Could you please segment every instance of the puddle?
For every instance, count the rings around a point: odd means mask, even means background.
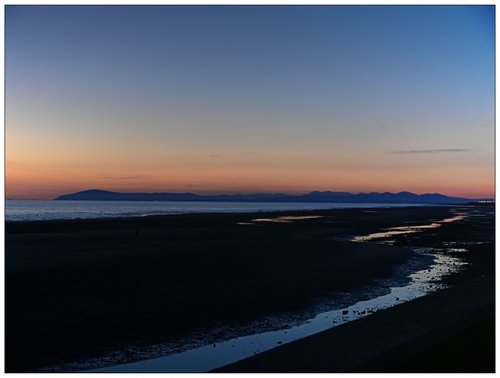
[[[461,213],[453,217],[448,218],[425,225],[402,226],[394,227],[389,228],[382,232],[373,233],[368,235],[362,236],[357,236],[351,239],[351,241],[356,242],[364,242],[390,238],[394,236],[421,232],[430,229],[434,229],[440,227],[442,224],[455,222],[466,218],[466,213]],[[386,242],[391,244],[394,242]]]
[[[448,248],[447,251],[453,253],[465,253],[469,251],[465,248]]]
[[[424,230],[429,229],[436,228],[441,225],[437,223],[433,223],[428,225],[414,226],[405,226],[395,227],[387,229],[387,231],[374,233],[364,236],[357,236],[351,239],[356,242],[362,242],[373,241],[373,240],[390,238],[394,236],[420,232]]]
[[[456,213],[458,214],[454,217],[444,219],[438,222],[439,223],[450,223],[461,220],[465,219],[467,216],[467,214],[465,213]]]
[[[463,240],[465,241],[457,241],[447,242],[443,242],[443,245],[447,247],[459,246],[470,245],[472,246],[477,245],[481,245],[488,244],[488,242],[480,241],[467,241]]]

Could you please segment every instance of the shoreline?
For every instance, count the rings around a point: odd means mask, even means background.
[[[9,228],[8,232],[16,232],[19,227],[21,232],[32,231],[24,228],[31,226],[51,227],[70,226],[78,227],[83,226],[93,227],[104,226],[109,223],[119,222],[118,226],[126,227],[133,224],[138,224],[143,221],[148,222],[147,226],[151,226],[155,223],[159,223],[172,221],[191,222],[201,221],[207,218],[212,218],[216,220],[228,220],[237,219],[248,220],[248,218],[259,218],[270,215],[274,217],[293,215],[304,216],[311,215],[328,216],[340,211],[365,211],[387,209],[416,209],[439,208],[449,209],[453,207],[468,206],[475,206],[470,204],[457,205],[443,204],[428,204],[424,205],[420,204],[405,204],[393,206],[389,204],[386,206],[358,207],[348,207],[321,209],[304,209],[268,210],[232,212],[203,212],[160,214],[125,216],[118,216],[87,218],[28,220],[5,220],[5,226]]]
[[[87,220],[35,222],[6,225],[6,291],[7,371],[33,371],[99,356],[121,349],[125,351],[135,344],[141,349],[158,341],[174,340],[172,331],[179,328],[184,335],[229,317],[238,322],[245,322],[263,315],[310,308],[312,298],[331,295],[340,290],[352,290],[363,282],[369,283],[375,277],[387,277],[393,274],[392,269],[413,255],[404,246],[372,245],[342,241],[350,235],[368,233],[406,223],[423,224],[432,219],[449,217],[451,209],[461,206],[443,207],[395,207],[273,212],[276,217],[285,214],[323,213],[323,218],[297,220],[289,223],[263,222],[246,226],[237,223],[251,220],[270,212],[197,215],[190,214],[91,221]],[[66,311],[85,310],[74,319],[53,313],[54,319],[38,315],[50,302],[56,309],[61,300],[66,306]],[[37,348],[38,338],[51,331],[54,342],[48,350]],[[35,350],[32,356],[18,355],[23,348],[23,341],[32,345]],[[45,295],[46,303],[39,302],[35,293],[41,290],[49,290]],[[121,329],[122,306],[134,308],[128,311]],[[230,293],[219,292],[226,282],[232,282]],[[46,327],[35,329],[30,324],[35,318]],[[199,299],[194,304],[181,299],[186,296]],[[124,292],[116,292],[117,282],[125,286]],[[28,303],[36,311],[21,312]],[[124,358],[140,359],[140,350],[136,356],[124,354]],[[77,334],[84,323],[89,328],[81,335]],[[197,308],[205,314],[203,319],[196,318]],[[159,297],[170,298],[166,303],[156,302]],[[32,330],[24,335],[19,331],[27,327]],[[136,330],[130,328],[130,320],[137,323]],[[456,225],[449,223],[444,228],[452,230]],[[180,304],[173,314],[171,305]],[[22,293],[24,303],[15,299]],[[98,311],[81,304],[97,306]],[[111,320],[114,315],[113,326],[102,318]],[[46,363],[35,362],[44,356]],[[134,282],[127,281],[128,276],[135,278]],[[103,290],[112,290],[109,297]],[[85,322],[78,326],[79,318]]]
[[[321,205],[321,207],[315,208],[299,208],[295,209],[291,208],[278,209],[252,209],[250,208],[237,210],[233,208],[212,210],[170,210],[160,214],[149,214],[144,210],[146,214],[122,215],[116,215],[96,217],[63,218],[43,219],[6,220],[7,223],[38,222],[60,222],[112,220],[118,220],[135,218],[166,217],[188,215],[197,216],[220,215],[262,214],[277,213],[323,211],[332,211],[340,209],[363,209],[421,207],[442,207],[457,206],[452,204],[430,204],[408,203],[345,203],[309,202],[300,203],[290,202],[289,205],[297,204],[302,205]],[[123,204],[123,201],[77,201],[85,203],[99,203],[103,202],[117,204]],[[270,202],[264,202],[258,204],[267,205],[271,204],[278,205],[284,204],[279,202],[274,203]],[[231,202],[213,202],[212,205],[229,204],[234,204]],[[238,204],[250,205],[255,204],[254,202],[241,202]],[[144,201],[149,205],[157,203],[153,201]],[[141,203],[140,201],[128,201],[132,204]],[[176,204],[182,204],[182,201],[172,201]],[[171,201],[165,203],[173,203]]]

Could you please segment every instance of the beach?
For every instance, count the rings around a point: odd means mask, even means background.
[[[393,371],[384,361],[399,344],[410,345],[425,334],[424,330],[445,329],[448,333],[411,358],[423,361],[436,345],[450,343],[457,334],[467,335],[468,329],[489,329],[494,299],[494,205],[458,205],[393,208],[347,209],[230,214],[193,214],[128,218],[6,223],[6,372],[75,371],[153,358],[165,352],[150,347],[167,343],[181,350],[183,346],[216,343],[236,333],[249,334],[260,330],[255,326],[272,329],[281,323],[262,324],[259,319],[286,318],[289,322],[299,321],[318,304],[335,299],[342,293],[352,293],[351,302],[381,290],[376,283],[386,278],[402,285],[409,279],[401,274],[401,268],[410,261],[419,261],[418,268],[424,268],[432,262],[428,257],[419,255],[407,246],[426,248],[457,244],[453,253],[468,263],[461,271],[444,279],[449,288],[269,351],[248,360],[222,367],[220,371]],[[377,319],[401,324],[392,332],[397,338],[385,345],[366,343],[367,353],[357,358],[354,345],[341,344],[354,362],[348,365],[325,363],[332,358],[322,353],[340,338],[331,334],[353,328],[365,335]],[[353,238],[409,225],[422,227],[446,219],[452,219],[464,213],[464,219],[441,223],[436,227],[395,236],[394,243],[352,242]],[[417,317],[420,311],[430,319],[446,299],[450,311],[461,315],[443,323],[422,322],[417,325],[390,311],[407,311]],[[302,364],[291,352],[304,355],[304,349],[319,356],[314,365]],[[438,367],[436,363],[422,364],[430,370],[449,371],[444,358]],[[402,371],[415,371],[408,356],[408,362],[398,367]],[[459,312],[464,307],[477,309],[471,313]],[[421,305],[434,297],[435,305]],[[483,347],[491,352],[492,345],[483,342]],[[470,341],[473,336],[463,336],[462,342]],[[484,371],[485,361],[475,371]],[[476,306],[467,306],[475,300],[479,301]],[[358,336],[347,334],[352,341]],[[356,322],[369,322],[358,327]],[[416,326],[415,333],[407,330]]]
[[[495,371],[495,322],[493,297],[494,293],[494,283],[493,276],[478,278],[406,303],[376,313],[368,317],[357,320],[308,337],[218,369],[213,372],[257,373],[261,372],[274,373],[332,373],[490,373]]]

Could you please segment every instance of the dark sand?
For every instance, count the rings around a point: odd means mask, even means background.
[[[206,331],[223,324],[243,324],[267,315],[306,309],[336,292],[354,290],[377,279],[390,277],[395,269],[414,255],[405,245],[431,245],[437,241],[490,240],[490,244],[474,247],[484,252],[466,255],[475,262],[451,284],[455,288],[482,275],[493,274],[494,264],[483,263],[493,259],[493,228],[492,220],[448,224],[419,236],[415,234],[401,239],[398,246],[352,243],[341,239],[404,224],[424,224],[451,216],[456,207],[415,207],[417,208],[355,209],[286,213],[294,215],[323,215],[323,218],[302,220],[291,223],[262,223],[258,225],[238,225],[255,218],[268,217],[272,214],[215,214],[76,221],[14,222],[6,223],[6,372],[41,371],[58,366],[62,368],[116,351],[186,338],[193,333]],[[359,370],[386,371],[374,361],[364,366],[358,360]],[[138,355],[122,353],[115,363],[138,360]],[[338,371],[328,364],[310,371]],[[246,370],[273,371],[273,366],[259,367]],[[301,371],[290,362],[289,368],[282,371]],[[493,207],[481,206],[478,211],[493,211]],[[314,347],[322,350],[322,342]]]
[[[215,370],[213,372],[261,372],[284,373],[308,372],[325,373],[331,372],[386,373],[426,373],[495,372],[495,341],[494,282],[493,276],[489,275],[456,285],[449,289],[434,293],[374,314],[370,316],[325,331]]]
[[[446,278],[449,288],[376,313],[372,315],[305,338],[215,370],[215,372],[253,372],[294,373],[298,372],[337,373],[495,373],[495,258],[493,205],[465,211],[473,216],[465,221],[449,224],[430,232],[406,235],[397,239],[397,245],[439,246],[443,243],[456,243],[455,247],[467,247],[468,253],[457,252],[469,265],[461,272]],[[484,212],[490,212],[488,217],[483,217]],[[483,242],[477,245],[466,243]]]

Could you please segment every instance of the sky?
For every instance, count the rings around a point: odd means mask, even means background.
[[[193,192],[198,194],[276,192],[296,194],[317,190],[361,192],[377,191],[435,193],[474,198],[494,197],[494,58],[494,6],[6,6],[5,65],[6,114],[5,123],[6,198],[13,199],[50,199],[62,194],[93,188],[127,192]]]

